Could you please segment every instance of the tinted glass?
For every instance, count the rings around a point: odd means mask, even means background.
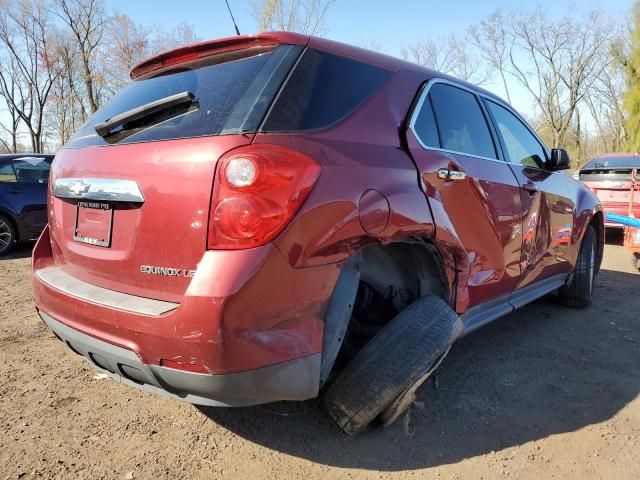
[[[51,159],[40,157],[22,157],[13,160],[13,165],[18,183],[47,183],[49,176],[49,172],[51,165]]]
[[[0,182],[16,182],[17,180],[12,166],[10,161],[6,161],[8,162],[0,163]]]
[[[527,127],[513,114],[503,107],[488,100],[487,105],[495,119],[496,126],[500,133],[504,142],[505,154],[509,162],[520,164],[531,167],[543,167],[546,156],[543,148],[540,143]]]
[[[329,126],[339,121],[352,112],[384,84],[391,73],[387,70],[340,56],[314,50],[307,50],[295,69],[270,114],[263,128],[264,131],[290,131],[313,130]]]
[[[438,124],[442,148],[472,155],[493,158],[497,158],[492,139],[484,116],[475,95],[464,90],[445,84],[437,83],[431,87],[429,92]]]
[[[633,168],[640,168],[640,155],[633,155],[635,156],[623,157],[602,157],[596,158],[590,161],[582,167],[582,170],[598,169]]]
[[[268,87],[269,82],[276,82],[278,88],[298,56],[288,58],[289,64],[282,59],[293,50],[299,52],[298,47],[280,47],[275,50],[265,51],[265,49],[249,50],[208,57],[195,63],[181,64],[175,69],[145,80],[134,81],[122,90],[98,111],[74,136],[67,146],[74,147],[120,143],[128,143],[192,137],[220,134],[223,130],[227,133],[237,133],[251,127],[255,132],[276,90]],[[193,103],[187,103],[159,113],[154,117],[130,122],[104,139],[95,133],[95,125],[115,116],[151,102],[188,91],[194,95]],[[263,112],[247,124],[250,111],[238,112],[239,108],[252,109],[257,106],[263,108]],[[256,97],[250,99],[244,98],[247,91]],[[266,94],[272,95],[266,102],[260,96]],[[229,118],[233,120],[234,126],[226,125]],[[259,89],[253,84],[259,83]]]
[[[421,142],[426,146],[439,148],[440,144],[438,134],[435,118],[429,97],[427,97],[423,103],[420,110],[417,115],[414,125],[414,129]]]

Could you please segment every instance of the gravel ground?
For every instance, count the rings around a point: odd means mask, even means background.
[[[284,403],[241,409],[206,409],[150,395],[99,377],[80,357],[74,355],[50,334],[35,314],[29,278],[29,246],[0,261],[0,478],[222,478],[262,479],[285,478],[321,479],[349,478],[592,479],[639,479],[640,471],[640,274],[632,269],[628,255],[615,236],[608,241],[602,273],[598,277],[593,306],[585,311],[569,310],[545,298],[461,340],[438,371],[437,381],[421,387],[418,401],[409,414],[386,430],[372,431],[352,439],[341,434],[323,412],[319,401]]]

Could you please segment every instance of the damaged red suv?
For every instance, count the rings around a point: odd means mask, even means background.
[[[56,156],[51,170],[48,225],[33,251],[33,280],[38,313],[57,337],[99,369],[129,385],[199,405],[239,406],[316,397],[322,389],[328,411],[345,433],[357,433],[373,421],[389,423],[411,404],[416,389],[435,370],[457,338],[552,291],[569,306],[587,307],[602,256],[604,223],[598,200],[586,187],[558,171],[570,166],[566,151],[548,150],[522,118],[501,99],[470,84],[391,57],[318,38],[286,33],[268,33],[200,43],[164,53],[138,64],[131,73],[133,82],[97,112]]]

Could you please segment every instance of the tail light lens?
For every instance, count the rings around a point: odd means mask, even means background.
[[[304,154],[284,147],[273,145],[251,145],[236,149],[222,157],[217,166],[210,211],[208,238],[208,249],[242,249],[260,246],[271,240],[289,223],[304,201],[318,179],[321,169],[317,162]]]

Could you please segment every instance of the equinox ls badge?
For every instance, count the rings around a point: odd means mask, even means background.
[[[140,272],[146,274],[166,276],[177,277],[182,277],[191,278],[195,276],[196,271],[169,267],[163,267],[144,265],[140,265]]]

